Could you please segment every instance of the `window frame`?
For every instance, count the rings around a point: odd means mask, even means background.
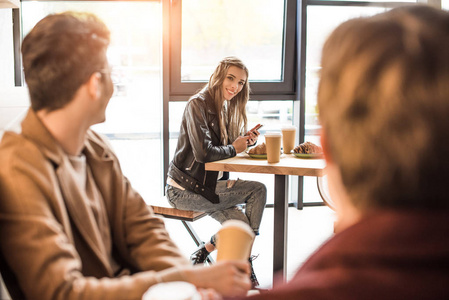
[[[23,86],[24,79],[23,81],[24,76],[22,71],[23,67],[22,68],[21,51],[21,40],[22,42],[21,34],[22,30],[21,29],[21,8],[13,8],[12,11],[13,33],[13,46],[14,68],[14,86],[19,87]]]
[[[296,100],[296,80],[295,39],[289,38],[295,36],[296,28],[296,12],[297,0],[284,0],[285,5],[284,18],[282,68],[281,81],[251,81],[251,98],[255,100]],[[182,0],[172,0],[170,8],[170,47],[169,51],[170,59],[170,76],[169,101],[184,101],[205,85],[208,81],[203,81],[181,82],[181,75],[182,27]]]

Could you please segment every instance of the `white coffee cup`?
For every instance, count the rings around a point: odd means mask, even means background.
[[[142,300],[201,300],[201,296],[194,285],[187,282],[175,281],[173,282],[159,283],[152,286],[143,294]]]
[[[294,149],[295,145],[295,139],[296,127],[294,126],[285,126],[281,128],[282,134],[283,153],[288,154]]]
[[[226,220],[222,225],[220,229],[217,234],[217,261],[226,260],[247,260],[250,255],[252,246],[255,236],[253,231],[250,226],[242,221],[238,220]]]

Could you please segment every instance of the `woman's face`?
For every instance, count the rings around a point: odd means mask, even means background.
[[[235,66],[231,66],[228,70],[222,87],[222,92],[225,99],[226,100],[230,100],[241,91],[246,82],[247,78],[246,72],[242,69]]]

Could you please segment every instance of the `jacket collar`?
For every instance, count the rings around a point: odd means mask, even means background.
[[[44,155],[52,161],[55,165],[59,166],[62,162],[63,158],[67,156],[65,152],[38,117],[36,113],[30,108],[25,118],[22,123],[22,135],[38,146]],[[111,157],[110,152],[107,148],[103,147],[103,143],[99,137],[90,130],[88,130],[84,144],[83,153],[89,157],[97,160],[110,161]]]
[[[61,164],[62,159],[65,153],[61,146],[57,142],[42,122],[38,117],[36,113],[30,108],[28,111],[26,116],[22,123],[22,135],[35,144],[40,148],[41,152],[53,162],[57,165]]]
[[[208,90],[204,90],[206,91],[199,93],[199,98],[203,100],[205,102],[206,106],[207,113],[210,115],[210,120],[213,120],[211,125],[215,124],[213,122],[216,122],[216,126],[211,126],[211,130],[215,136],[218,140],[219,141],[221,141],[221,137],[219,121],[216,109],[215,102],[212,96]]]
[[[204,98],[204,102],[205,101],[208,112],[210,114],[216,115],[217,114],[216,109],[215,103],[212,96],[210,94],[208,90],[207,90],[203,93],[202,94]]]

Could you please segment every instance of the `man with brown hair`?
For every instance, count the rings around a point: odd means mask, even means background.
[[[122,174],[117,158],[104,138],[89,129],[91,125],[104,121],[106,108],[113,91],[106,53],[109,42],[109,30],[95,15],[80,13],[62,13],[48,16],[39,22],[23,41],[22,51],[25,77],[30,92],[31,108],[22,124],[22,132],[18,134],[10,132],[5,133],[0,148],[0,262],[3,277],[13,299],[139,299],[152,284],[168,281],[188,281],[200,288],[212,288],[224,295],[244,295],[250,287],[248,262],[218,263],[210,267],[192,267],[169,237],[162,220],[156,217]]]
[[[449,245],[447,235],[449,231],[449,203],[447,194],[449,175],[449,13],[426,6],[410,6],[395,9],[372,17],[349,20],[338,27],[329,37],[323,48],[321,77],[318,93],[318,102],[322,127],[322,144],[326,160],[330,194],[335,203],[338,218],[335,235],[308,259],[289,282],[250,299],[299,299],[449,299]]]

